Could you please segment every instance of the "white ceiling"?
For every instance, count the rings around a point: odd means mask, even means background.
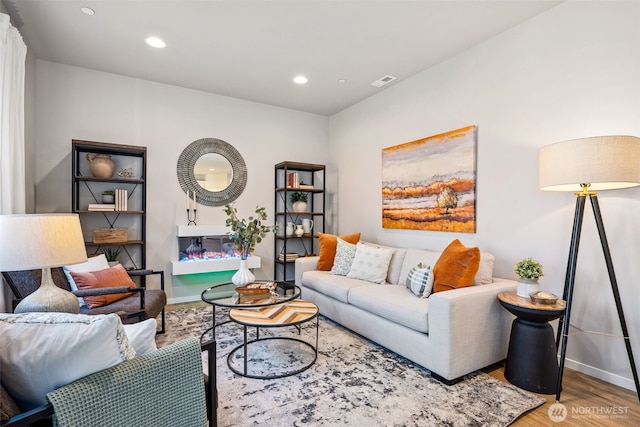
[[[149,80],[329,116],[346,108],[463,51],[564,1],[526,0],[316,1],[296,1],[138,0],[1,0],[35,55],[40,59]],[[151,35],[162,37],[168,45],[165,49],[154,49],[145,44],[144,39]],[[375,88],[369,84],[386,75],[396,76],[397,80],[382,88]],[[291,82],[296,74],[305,74],[310,82],[302,87]],[[95,15],[87,16],[79,10],[83,5],[95,9]]]

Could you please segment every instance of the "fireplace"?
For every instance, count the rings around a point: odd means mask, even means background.
[[[238,270],[240,261],[240,254],[234,247],[230,238],[226,233],[228,229],[224,226],[178,226],[178,261],[172,261],[172,275],[178,275],[204,273],[209,272]],[[259,268],[261,264],[260,257],[250,256],[247,260],[248,268]]]

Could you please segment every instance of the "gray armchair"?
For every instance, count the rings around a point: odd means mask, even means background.
[[[206,426],[207,414],[213,415],[211,423],[215,423],[214,405],[208,400],[214,393],[206,392],[202,369],[201,346],[196,338],[188,338],[144,355],[136,357],[61,387],[47,394],[48,405],[12,417],[3,427],[16,427],[32,425],[50,425],[62,427],[90,426],[95,427],[128,426],[182,426],[189,427]]]
[[[142,286],[136,288],[120,287],[72,291],[77,297],[134,292],[134,294],[125,298],[104,306],[91,309],[86,307],[80,307],[80,313],[89,315],[117,313],[125,324],[137,320],[144,320],[148,318],[155,318],[161,314],[161,327],[160,334],[165,332],[165,306],[167,301],[164,289],[164,275],[162,271],[144,270],[132,270],[127,273],[132,277],[145,277],[152,274],[161,274],[161,289],[145,289],[144,280],[141,280]],[[20,300],[33,292],[40,286],[41,278],[41,269],[7,272],[2,273],[14,295],[14,309]],[[56,286],[71,292],[71,288],[62,268],[51,268],[52,278]]]

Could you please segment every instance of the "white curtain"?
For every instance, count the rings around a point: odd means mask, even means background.
[[[24,96],[25,64],[27,48],[18,30],[11,25],[9,16],[0,12],[0,214],[25,213],[26,205],[25,170],[24,111]],[[0,311],[10,311],[11,294],[5,282],[0,278]],[[3,246],[9,242],[0,242]]]
[[[0,14],[0,159],[0,214],[24,213],[26,206],[25,171],[24,111],[24,96],[25,64],[27,48],[18,30],[11,25],[9,16],[5,14]]]

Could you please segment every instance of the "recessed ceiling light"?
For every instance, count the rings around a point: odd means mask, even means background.
[[[345,79],[340,79],[339,78],[338,83],[343,84],[344,84],[348,81]]]
[[[92,9],[88,7],[82,7],[80,8],[83,13],[87,15],[94,15],[95,13],[96,12]]]
[[[149,37],[145,39],[145,40],[148,45],[157,48],[162,48],[166,47],[166,43],[161,39],[157,37]]]
[[[302,75],[298,75],[300,76],[296,76],[293,80],[296,84],[301,84],[299,85],[306,84],[308,81],[307,77]]]

